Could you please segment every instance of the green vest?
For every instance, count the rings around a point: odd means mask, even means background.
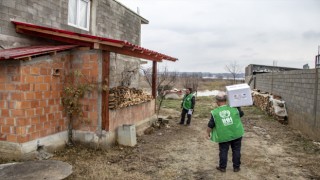
[[[211,136],[211,140],[218,143],[227,142],[242,137],[244,133],[244,129],[241,121],[238,109],[236,108],[231,107],[227,105],[225,105],[217,108],[211,111],[211,113],[215,121],[215,126],[212,131]]]
[[[189,95],[185,95],[183,99],[183,108],[188,110],[192,108],[192,99],[193,95],[191,92]]]

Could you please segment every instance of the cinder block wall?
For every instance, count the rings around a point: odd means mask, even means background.
[[[68,53],[64,53],[55,56],[52,61],[51,56],[44,56],[36,58],[31,61],[9,60],[0,62],[0,122],[1,132],[0,136],[2,141],[5,141],[17,143],[22,143],[30,141],[66,130],[66,124],[67,120],[63,114],[63,107],[61,103],[61,94],[63,86],[65,71],[69,70],[70,54]],[[60,71],[55,75],[51,72],[58,70]]]
[[[288,111],[289,125],[314,139],[318,141],[320,140],[320,75],[319,70],[313,69],[307,70],[299,70],[260,74],[256,75],[256,89],[274,94],[279,95],[286,101],[287,111]]]

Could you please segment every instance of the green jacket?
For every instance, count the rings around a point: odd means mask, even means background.
[[[193,106],[192,101],[192,99],[194,95],[191,93],[189,95],[185,95],[183,99],[182,106],[183,108],[189,110],[189,109],[193,109],[194,104]]]
[[[244,134],[244,130],[240,117],[238,109],[236,108],[231,107],[227,105],[225,105],[217,108],[211,111],[211,113],[215,121],[215,126],[212,131],[211,136],[211,140],[219,143],[226,142],[242,137]]]

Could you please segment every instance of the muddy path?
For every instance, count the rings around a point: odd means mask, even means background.
[[[169,124],[140,137],[138,137],[138,145],[132,148],[128,147],[116,146],[107,150],[100,150],[88,149],[80,146],[71,148],[57,154],[52,158],[68,162],[73,165],[74,173],[67,179],[157,179],[246,179],[320,179],[320,148],[310,140],[307,140],[287,126],[283,125],[272,119],[264,115],[254,107],[244,108],[245,115],[242,119],[245,127],[246,132],[243,138],[242,153],[242,162],[241,171],[236,173],[232,171],[231,152],[229,152],[229,157],[227,171],[226,173],[219,172],[214,168],[218,163],[218,145],[205,139],[205,130],[207,126],[208,118],[200,118],[196,113],[191,126],[182,126],[177,124],[179,121],[179,112],[171,109],[163,109],[162,114],[170,117]]]

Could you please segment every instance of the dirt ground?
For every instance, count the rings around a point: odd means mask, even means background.
[[[209,116],[206,118],[196,113],[193,118],[191,126],[184,126],[178,125],[180,112],[172,109],[163,109],[161,114],[169,116],[169,124],[160,128],[157,128],[151,133],[138,137],[138,144],[134,147],[130,147],[116,146],[107,150],[100,150],[88,149],[80,146],[69,148],[65,151],[56,153],[52,159],[61,160],[70,163],[73,167],[73,174],[67,179],[137,179],[141,180],[156,179],[197,179],[209,180],[216,179],[293,179],[320,179],[320,147],[315,143],[306,139],[296,132],[287,126],[281,124],[269,117],[265,115],[255,107],[248,107],[243,109],[246,115],[242,118],[246,132],[242,142],[242,160],[241,171],[236,173],[232,170],[231,152],[229,150],[229,157],[227,171],[226,173],[219,172],[215,168],[218,163],[218,145],[209,141],[205,137],[205,130],[207,126]]]

